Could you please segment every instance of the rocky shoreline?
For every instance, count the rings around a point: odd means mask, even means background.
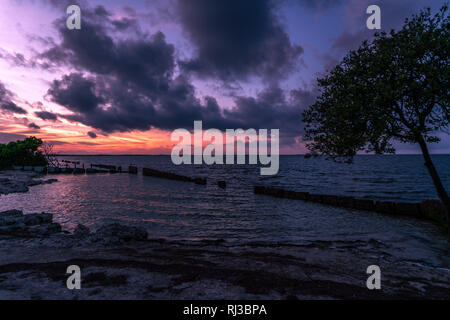
[[[0,299],[425,299],[447,299],[450,295],[450,270],[405,262],[390,254],[387,245],[374,239],[366,241],[317,241],[303,246],[285,243],[253,243],[233,244],[222,240],[214,241],[171,241],[148,239],[148,232],[142,229],[115,223],[103,226],[94,232],[79,224],[73,233],[64,232],[60,226],[52,221],[52,215],[46,213],[25,215],[17,209],[0,213]],[[382,290],[368,290],[366,286],[366,267],[372,263],[380,265],[383,272]],[[70,264],[81,267],[81,290],[70,290],[66,288],[67,268]]]
[[[40,179],[45,175],[34,172],[22,171],[0,171],[0,195],[4,194],[19,193],[25,193],[29,191],[29,187],[44,184],[48,184],[52,183],[57,182],[57,179]]]
[[[102,226],[95,231],[79,224],[72,234],[53,221],[53,215],[48,213],[24,214],[19,210],[0,211],[0,299],[447,299],[450,295],[450,254],[443,258],[443,266],[434,266],[416,261],[408,261],[396,255],[397,249],[377,239],[336,241],[314,241],[303,244],[277,243],[234,243],[222,240],[186,241],[169,241],[162,239],[151,239],[147,231],[141,228],[115,223]],[[0,187],[3,193],[22,192],[35,183],[50,183],[34,173],[20,172],[0,172]],[[367,267],[373,264],[379,265],[382,271],[382,290],[370,290],[366,288]],[[69,265],[78,265],[81,270],[81,290],[69,290],[65,284],[69,276],[66,272]]]

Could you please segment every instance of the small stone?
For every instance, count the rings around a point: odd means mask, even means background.
[[[53,219],[53,214],[49,213],[42,213],[39,215],[42,221],[42,223],[52,223]]]
[[[195,184],[201,185],[205,185],[207,184],[207,180],[203,178],[195,178],[194,181]]]
[[[78,224],[74,231],[73,235],[79,237],[81,237],[86,236],[90,234],[90,229],[87,227],[81,224]]]
[[[42,223],[42,221],[38,214],[28,214],[24,216],[24,221],[25,225],[29,226],[38,225]]]
[[[16,217],[23,216],[23,212],[19,210],[10,210],[6,211],[0,212],[0,217]]]
[[[109,239],[113,239],[114,241],[118,240],[120,243],[120,240],[126,241],[135,240],[147,240],[148,234],[146,230],[141,228],[129,226],[122,225],[118,223],[114,223],[112,224],[100,227],[95,234],[97,238],[104,239],[106,242]]]
[[[30,187],[38,185],[40,185],[44,182],[41,180],[31,180],[27,185]]]
[[[46,180],[42,183],[46,184],[50,184],[54,183],[58,181],[57,179],[50,179]]]
[[[0,226],[8,226],[16,224],[22,221],[20,217],[0,217]]]
[[[5,226],[0,226],[0,234],[12,235],[16,236],[20,236],[24,234],[27,229],[25,225],[22,223],[16,223],[16,224]]]
[[[62,229],[60,224],[56,223],[48,223],[50,224],[45,224],[29,227],[27,231],[30,235],[39,236],[48,236],[56,233],[60,233]]]
[[[24,215],[24,221],[25,225],[37,225],[41,224],[50,223],[53,221],[53,215],[49,213],[42,213],[40,214],[30,214]]]

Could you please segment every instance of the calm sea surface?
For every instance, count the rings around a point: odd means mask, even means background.
[[[11,209],[22,209],[25,213],[40,212],[53,212],[56,220],[66,229],[73,230],[79,222],[94,229],[102,224],[114,221],[145,227],[153,238],[184,239],[224,239],[228,241],[258,241],[304,243],[320,240],[339,241],[356,241],[373,239],[401,247],[401,254],[423,258],[428,255],[436,257],[449,253],[448,242],[435,226],[430,223],[408,218],[398,218],[367,212],[336,208],[300,201],[274,198],[253,194],[253,184],[262,184],[315,193],[346,195],[377,200],[418,201],[437,197],[421,156],[393,156],[358,156],[353,165],[337,164],[322,158],[305,159],[301,156],[281,156],[278,176],[265,177],[259,176],[259,166],[241,165],[203,166],[173,165],[169,156],[81,156],[61,157],[67,160],[81,161],[88,166],[92,163],[120,165],[125,169],[131,164],[173,172],[195,177],[208,177],[208,185],[204,186],[143,176],[122,174],[80,175],[57,175],[48,177],[59,179],[57,183],[32,187],[28,193],[0,196],[0,211]],[[446,188],[450,191],[450,155],[435,155],[434,160]],[[225,180],[227,184],[225,191],[216,186],[218,180]]]

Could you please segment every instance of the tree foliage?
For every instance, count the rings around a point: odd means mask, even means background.
[[[35,137],[30,137],[21,141],[11,142],[7,144],[0,144],[0,169],[4,169],[10,167],[14,165],[21,166],[47,166],[47,160],[42,151],[39,150],[43,143],[42,140]]]
[[[438,132],[449,133],[450,119],[449,95],[450,59],[450,24],[447,5],[445,5],[433,16],[431,10],[426,9],[406,20],[402,30],[378,33],[372,42],[365,41],[356,51],[351,51],[325,78],[317,79],[321,94],[315,104],[309,107],[303,114],[305,125],[305,137],[308,149],[313,152],[325,154],[337,161],[352,162],[354,156],[360,151],[379,153],[396,153],[391,141],[419,144],[427,167],[437,192],[447,212],[447,225],[449,225],[450,207],[450,199],[429,154],[427,143],[439,142]]]
[[[444,5],[435,16],[427,9],[407,20],[401,30],[377,34],[372,42],[364,41],[358,50],[352,51],[326,76],[318,80],[321,94],[316,103],[304,112],[307,146],[311,151],[325,154],[336,160],[352,161],[353,156],[359,151],[382,153],[395,153],[391,141],[395,140],[406,143],[439,142],[438,132],[448,132],[450,120],[449,98],[450,52],[449,42],[450,36],[448,7]]]

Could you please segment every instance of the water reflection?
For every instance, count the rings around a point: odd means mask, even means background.
[[[371,198],[410,200],[434,197],[434,192],[419,157],[384,158],[375,161],[367,157],[352,167],[328,162],[319,166],[322,160],[308,161],[298,157],[290,157],[281,160],[281,171],[284,177],[259,177],[259,169],[246,166],[220,167],[172,167],[165,157],[140,157],[132,159],[124,157],[100,159],[79,158],[89,163],[108,162],[126,167],[128,163],[174,171],[190,176],[208,176],[210,183],[205,186],[127,174],[106,175],[57,175],[58,183],[32,187],[29,193],[0,196],[0,210],[19,209],[27,213],[40,212],[54,212],[56,222],[61,223],[65,229],[71,231],[80,223],[95,229],[105,223],[117,221],[144,226],[153,238],[188,239],[226,239],[230,241],[264,241],[304,243],[314,241],[354,241],[375,239],[396,248],[411,259],[415,257],[423,259],[424,254],[435,257],[448,253],[448,242],[432,224],[411,219],[384,216],[373,213],[334,208],[305,202],[254,195],[252,187],[254,183],[265,183],[303,191],[337,194],[347,194]],[[450,158],[443,158],[439,164],[444,181],[449,187],[450,175]],[[227,189],[220,189],[214,181],[227,180]]]

